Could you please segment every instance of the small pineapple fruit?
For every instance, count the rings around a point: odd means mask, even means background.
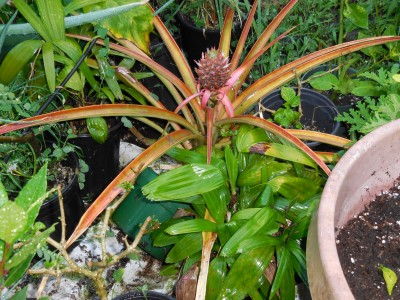
[[[214,48],[206,50],[208,51],[202,54],[202,58],[196,62],[198,68],[195,68],[195,71],[198,76],[198,83],[200,84],[200,88],[208,90],[214,92],[222,88],[229,79],[231,74],[229,63],[229,58],[225,57],[222,53],[219,52]]]

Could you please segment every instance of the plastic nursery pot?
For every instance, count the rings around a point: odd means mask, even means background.
[[[70,139],[69,142],[80,147],[83,153],[83,159],[89,167],[89,169],[85,176],[84,188],[80,192],[83,197],[87,196],[91,199],[96,198],[103,190],[119,173],[119,159],[120,137],[120,130],[123,123],[117,121],[109,130],[109,136],[105,143],[101,144],[97,143],[91,136],[90,134],[80,134],[75,138]]]
[[[312,69],[302,75],[302,81],[304,81],[315,75],[320,72],[328,72],[333,69],[337,68],[337,64],[325,64],[327,65],[322,65]],[[339,113],[347,112],[354,106],[353,102],[348,104],[339,104],[341,105],[336,104],[337,110],[338,108]],[[346,70],[346,74],[349,75],[354,75],[358,73],[358,70],[350,67]],[[326,91],[326,93],[331,100],[335,102],[337,96],[335,97],[332,95],[334,94],[332,90],[328,91]],[[308,82],[303,85],[306,88],[312,88],[310,84]],[[338,70],[332,71],[332,75],[338,76]]]
[[[152,291],[149,291],[144,294],[141,292],[132,292],[118,296],[118,297],[113,298],[113,300],[174,300],[175,298],[169,296],[164,294]]]
[[[352,218],[363,210],[365,206],[375,199],[376,194],[391,187],[400,173],[400,166],[398,152],[400,148],[400,139],[394,138],[400,134],[400,120],[396,120],[383,126],[368,134],[351,147],[339,161],[333,170],[324,188],[318,209],[313,217],[309,228],[306,254],[307,270],[312,299],[352,300],[354,297],[344,275],[340,262],[336,246],[336,239],[339,230]]]
[[[118,207],[112,215],[113,220],[122,230],[126,234],[131,238],[134,239],[145,219],[150,216],[162,223],[172,218],[178,209],[189,207],[185,204],[171,201],[163,201],[159,202],[155,201],[150,201],[141,193],[141,188],[158,176],[151,168],[146,168],[138,177],[132,190],[123,202]],[[151,239],[149,235],[144,235],[138,247],[159,260],[164,260],[170,248],[171,247],[153,247]]]
[[[63,203],[66,223],[66,239],[70,236],[74,230],[84,212],[83,202],[81,200],[78,182],[78,178],[79,164],[77,154],[70,152],[65,163],[74,170],[74,175],[66,186],[62,190]],[[61,212],[57,193],[48,200],[43,203],[38,214],[37,221],[44,223],[48,228],[56,222],[55,230],[50,236],[57,241],[60,241],[61,237],[61,222],[60,220]]]
[[[334,120],[338,114],[335,104],[327,97],[311,89],[302,88],[301,90],[300,99],[302,112],[302,116],[300,122],[307,127],[315,128],[315,130],[326,133],[334,134],[334,135],[338,134],[340,123]],[[281,96],[281,90],[276,90],[266,96],[261,100],[261,104],[266,108],[273,110],[277,110],[283,105],[284,101]],[[321,144],[318,142],[305,142],[311,148],[315,148]],[[267,112],[262,112],[264,119],[272,118],[271,114]]]

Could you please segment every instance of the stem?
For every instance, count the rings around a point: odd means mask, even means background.
[[[339,25],[339,31],[338,44],[339,44],[343,43],[344,31],[344,17],[343,13],[344,9],[344,0],[340,0],[340,4]],[[341,70],[342,58],[341,55],[338,59],[338,67],[339,65],[338,73],[338,77],[340,76]]]
[[[0,276],[3,277],[5,276],[5,272],[4,268],[11,248],[11,244],[7,243],[5,243],[3,253],[3,257],[1,261],[0,262]]]

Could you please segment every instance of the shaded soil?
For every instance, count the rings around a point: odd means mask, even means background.
[[[384,191],[377,195],[375,200],[361,213],[353,219],[348,222],[345,227],[341,229],[337,238],[337,247],[339,256],[344,273],[351,289],[356,299],[400,299],[400,285],[398,282],[389,297],[382,273],[377,266],[382,265],[392,270],[400,277],[400,178],[389,191]]]

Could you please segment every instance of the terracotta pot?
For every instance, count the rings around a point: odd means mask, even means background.
[[[351,218],[361,212],[366,205],[371,202],[380,191],[390,188],[400,173],[400,168],[398,152],[400,148],[400,139],[396,138],[400,131],[400,119],[387,124],[379,128],[367,135],[350,148],[340,160],[333,170],[325,186],[320,203],[319,208],[313,218],[309,229],[306,256],[307,254],[307,268],[312,299],[321,299],[350,300],[354,298],[341,267],[336,246],[336,238],[339,228],[343,227]]]

